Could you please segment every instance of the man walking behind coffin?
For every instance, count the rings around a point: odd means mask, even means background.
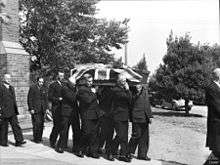
[[[48,111],[47,93],[46,89],[44,86],[44,80],[42,77],[38,77],[40,78],[37,78],[37,83],[30,87],[28,94],[28,103],[29,111],[31,115],[33,128],[33,140],[35,143],[39,143],[43,140],[42,139],[44,124],[44,118],[46,111],[47,109]]]
[[[216,158],[218,158],[219,163],[220,161],[220,68],[216,68],[213,72],[214,77],[213,81],[203,83],[203,87],[205,88],[206,96],[206,103],[208,107],[207,127],[207,134],[206,145],[212,152]]]
[[[152,113],[150,104],[149,100],[147,87],[140,84],[136,85],[136,90],[133,96],[132,103],[131,122],[132,120],[132,135],[129,142],[129,150],[131,154],[134,154],[137,147],[138,145],[138,154],[137,158],[141,160],[144,160],[149,161],[150,159],[147,155],[148,150],[149,146],[149,123],[151,123]]]
[[[81,126],[82,134],[80,142],[80,154],[77,156],[83,157],[83,153],[81,152],[86,152],[86,148],[89,147],[89,152],[88,150],[87,156],[89,156],[93,158],[99,158],[98,151],[98,131],[99,119],[102,115],[102,114],[99,108],[97,97],[96,93],[95,88],[92,87],[93,83],[93,77],[89,74],[85,74],[83,78],[84,81],[84,85],[80,86],[78,91],[77,98],[78,102],[79,100],[79,108],[81,119],[82,124]]]
[[[9,74],[5,74],[3,80],[3,81],[0,85],[0,106],[2,113],[2,123],[0,126],[1,133],[0,134],[0,145],[3,146],[8,146],[8,122],[11,125],[15,140],[15,146],[21,146],[27,142],[25,140],[24,142],[22,131],[19,125],[17,115],[19,114],[18,111],[16,100],[15,93],[13,86],[10,85],[11,81],[11,75]]]
[[[52,104],[52,108],[53,126],[52,131],[50,135],[50,145],[52,148],[56,148],[55,147],[57,140],[59,133],[60,135],[61,125],[61,109],[62,101],[63,99],[61,95],[61,91],[63,84],[64,76],[64,72],[60,71],[59,71],[57,75],[57,79],[49,86],[48,97],[49,100]],[[67,143],[68,135],[66,135],[66,145]]]
[[[118,78],[117,86],[112,89],[113,97],[112,95],[113,101],[113,112],[114,128],[116,132],[116,135],[112,143],[112,153],[116,152],[118,149],[119,143],[121,147],[121,151],[119,156],[119,160],[127,162],[130,162],[131,160],[129,156],[128,145],[128,122],[130,110],[131,102],[131,97],[132,99],[131,93],[129,89],[129,87],[126,81],[126,77],[125,76],[120,74]]]
[[[77,102],[76,98],[77,92],[76,86],[76,81],[74,77],[70,77],[72,78],[69,78],[68,82],[64,83],[61,91],[61,95],[63,99],[62,105],[61,116],[61,130],[59,139],[56,147],[56,151],[59,153],[63,153],[66,141],[65,139],[69,129],[69,124],[71,125],[72,129],[73,137],[72,135],[73,145],[72,150],[76,155],[80,155],[79,150],[79,142],[81,134],[80,127],[79,114]]]
[[[111,143],[113,138],[114,132],[114,125],[112,115],[112,92],[111,87],[107,86],[102,86],[104,87],[99,87],[98,92],[99,106],[101,109],[101,110],[105,112],[105,113],[101,119],[100,120],[99,140],[99,152],[102,153],[102,149],[105,143],[105,152],[107,155],[107,160],[114,161],[114,158],[112,154],[111,153]]]

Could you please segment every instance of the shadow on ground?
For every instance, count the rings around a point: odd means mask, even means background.
[[[162,165],[186,165],[188,164],[184,164],[173,161],[169,161],[161,160],[161,159],[157,161],[161,161]]]
[[[166,116],[170,117],[168,116],[183,117],[198,117],[199,118],[206,117],[198,114],[192,114],[194,113],[187,114],[184,112],[176,112],[168,110],[167,110],[165,111],[161,112],[163,111],[157,112],[153,112],[153,115],[160,116]]]

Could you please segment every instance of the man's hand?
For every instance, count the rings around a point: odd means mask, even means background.
[[[34,110],[30,110],[30,114],[34,114],[36,112]]]
[[[91,91],[94,93],[96,93],[96,89],[95,88],[91,88]]]
[[[48,109],[46,109],[46,113],[50,113],[50,110]]]
[[[129,86],[127,82],[124,84],[124,88],[127,90],[129,90]]]

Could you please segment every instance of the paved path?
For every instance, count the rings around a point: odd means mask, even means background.
[[[86,158],[79,158],[69,152],[65,152],[62,154],[56,153],[53,149],[49,147],[49,140],[48,138],[51,131],[51,124],[47,123],[44,130],[43,139],[43,144],[36,144],[31,141],[32,137],[32,132],[30,131],[24,133],[25,139],[27,139],[27,144],[23,147],[16,147],[12,144],[9,145],[9,147],[0,147],[0,165],[116,165],[114,164],[123,165],[127,164],[136,165],[181,165],[185,164],[194,165],[202,165],[207,158],[210,153],[206,147],[205,149],[205,133],[192,128],[186,127],[185,128],[186,122],[192,125],[194,124],[198,126],[201,124],[203,126],[206,121],[206,114],[207,110],[199,108],[193,108],[192,113],[199,114],[203,116],[202,118],[198,118],[192,117],[189,118],[176,116],[166,116],[166,114],[161,116],[156,115],[150,127],[150,145],[149,156],[153,159],[150,162],[142,161],[135,159],[133,159],[131,163],[127,163],[116,160],[113,162],[108,161],[103,158],[98,159]],[[13,144],[14,140],[13,135],[9,135],[9,139]],[[71,148],[71,140],[69,141],[69,148]],[[69,138],[71,139],[71,133]]]
[[[22,147],[15,147],[13,144],[14,140],[13,135],[9,135],[9,141],[11,142],[8,147],[0,147],[0,165],[113,165],[117,164],[119,165],[123,165],[127,164],[127,163],[116,160],[113,162],[107,160],[103,158],[98,159],[94,159],[85,157],[86,158],[79,158],[71,153],[69,152],[65,152],[62,154],[57,153],[53,149],[49,147],[49,139],[48,141],[49,134],[51,130],[51,125],[47,125],[44,130],[43,139],[44,139],[43,144],[35,144],[35,143],[31,141],[32,137],[31,132],[28,132],[24,133],[25,139],[27,140],[27,144],[26,144]],[[164,165],[164,163],[160,161],[154,160],[153,160],[149,162],[133,159],[131,163],[128,164],[135,165]],[[69,148],[71,145],[71,143],[69,143]]]

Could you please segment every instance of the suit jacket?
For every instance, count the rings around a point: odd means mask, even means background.
[[[0,85],[0,105],[2,116],[1,114],[2,118],[8,118],[19,114],[18,111],[16,100],[15,92],[13,87],[11,85],[9,89],[8,90],[2,82]]]
[[[210,82],[205,84],[206,98],[206,103],[208,107],[207,127],[207,133],[206,146],[210,148],[210,150],[214,150],[220,152],[220,87],[214,82]]]
[[[36,84],[32,86],[31,86],[28,93],[28,103],[29,111],[32,110],[34,110],[36,114],[39,113],[45,113],[47,108],[48,108],[47,93],[46,89],[45,87],[41,87],[41,88]]]
[[[118,86],[114,87],[112,90],[113,97],[112,95],[113,101],[113,119],[117,121],[128,121],[131,107],[131,102],[132,96],[130,91]]]
[[[78,107],[76,98],[77,92],[76,87],[75,87],[69,82],[68,82],[64,84],[61,91],[61,97],[63,98],[61,111],[61,115],[64,116],[70,117],[70,116],[74,115],[78,115]]]
[[[151,108],[149,100],[148,91],[146,87],[143,87],[140,93],[139,94],[135,94],[132,99],[132,109],[131,118],[132,122],[142,123],[147,122],[149,122],[149,119],[153,117],[152,114]]]
[[[91,91],[91,88],[84,86],[80,86],[77,95],[77,99],[79,102],[79,108],[80,114],[82,119],[97,119],[103,115],[100,110],[99,107],[97,97],[97,95]]]
[[[64,83],[59,84],[58,81],[55,81],[51,84],[50,84],[48,92],[48,99],[52,104],[52,106],[56,106],[60,104],[61,102],[60,100],[59,102],[59,97],[61,97],[61,92],[63,84]]]
[[[100,87],[98,90],[97,94],[99,102],[99,106],[101,110],[102,112],[103,110],[104,115],[107,117],[112,117],[112,97],[113,95],[111,87],[107,86],[103,86],[105,87]]]

